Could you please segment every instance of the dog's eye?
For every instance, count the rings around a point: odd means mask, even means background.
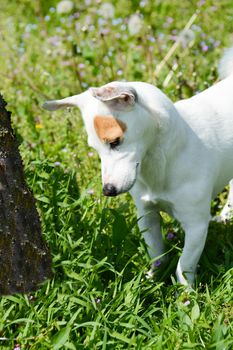
[[[114,141],[110,142],[109,143],[111,149],[114,149],[120,145],[120,138],[116,138]]]

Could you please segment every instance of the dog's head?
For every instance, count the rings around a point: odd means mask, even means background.
[[[128,83],[114,82],[99,88],[91,88],[83,93],[60,100],[46,102],[43,107],[49,110],[54,110],[66,107],[79,107],[83,118],[88,136],[88,144],[97,151],[101,159],[103,191],[104,195],[109,196],[114,196],[129,191],[133,186],[137,178],[137,174],[140,170],[141,163],[150,146],[152,137],[154,139],[154,127],[156,123],[152,122],[152,118],[147,107],[144,106],[140,98],[140,89],[135,89],[135,83]]]

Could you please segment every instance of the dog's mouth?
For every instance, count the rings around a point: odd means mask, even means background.
[[[133,187],[135,183],[137,178],[137,174],[139,163],[138,161],[136,164],[136,167],[135,176],[133,180],[133,181],[129,182],[131,183],[127,185],[129,186],[124,187],[120,189],[119,189],[114,185],[110,183],[105,184],[103,187],[103,192],[104,196],[113,197],[117,196],[124,193],[129,192]]]

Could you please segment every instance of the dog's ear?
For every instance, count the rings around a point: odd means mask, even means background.
[[[63,108],[72,107],[77,107],[79,106],[78,101],[78,96],[80,95],[76,95],[74,96],[69,97],[59,100],[55,100],[47,101],[42,105],[42,109],[43,108],[47,110],[52,111]]]
[[[103,102],[116,109],[126,109],[130,108],[134,106],[137,100],[137,94],[135,90],[133,88],[129,87],[119,86],[114,86],[109,85],[98,88],[90,88],[89,90],[93,96]]]

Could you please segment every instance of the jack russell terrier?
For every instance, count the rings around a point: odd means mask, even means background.
[[[139,219],[139,226],[148,247],[148,252],[153,261],[164,255],[164,245],[160,227],[160,211],[164,211],[176,218],[181,224],[185,232],[185,243],[176,271],[178,281],[185,285],[193,285],[196,268],[205,244],[210,218],[211,200],[230,182],[230,190],[227,202],[218,219],[223,221],[231,216],[233,202],[233,145],[233,47],[225,53],[220,63],[219,69],[222,80],[206,90],[190,98],[173,103],[166,95],[153,85],[142,82],[112,82],[98,88],[92,88],[80,94],[59,100],[47,101],[43,106],[47,111],[67,107],[78,107],[81,111],[88,137],[88,144],[98,152],[101,160],[103,195],[114,196],[129,191],[133,198],[137,208]],[[156,268],[154,263],[151,271]]]

